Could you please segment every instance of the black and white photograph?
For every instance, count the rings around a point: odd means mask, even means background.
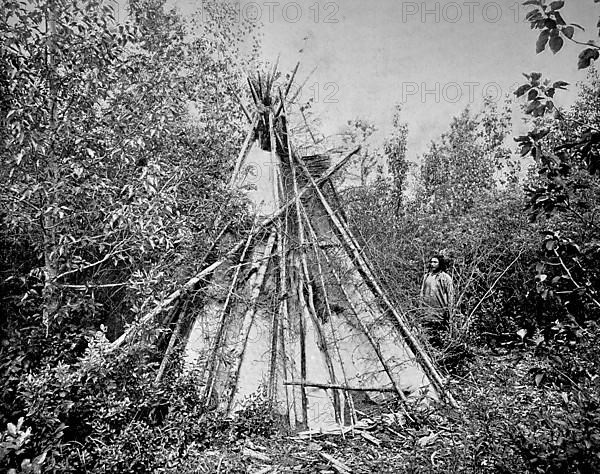
[[[600,0],[372,0],[0,0],[0,471],[9,474],[429,474],[594,474],[600,469]]]

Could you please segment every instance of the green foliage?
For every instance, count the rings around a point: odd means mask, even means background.
[[[416,323],[420,318],[419,292],[428,256],[434,253],[442,253],[451,261],[450,271],[457,289],[456,306],[452,311],[450,327],[444,337],[447,353],[439,356],[446,359],[455,358],[465,348],[464,343],[484,335],[496,337],[500,334],[514,335],[528,320],[522,313],[523,308],[533,306],[522,283],[532,279],[530,266],[535,255],[535,239],[522,212],[523,194],[517,186],[518,166],[505,142],[511,127],[508,106],[499,111],[495,103],[488,99],[480,114],[474,115],[467,109],[452,121],[450,128],[425,156],[421,171],[422,188],[409,200],[406,196],[401,212],[397,213],[397,180],[391,183],[381,179],[369,186],[346,191],[344,195],[350,221],[356,234],[361,237],[366,251],[379,276],[398,303]],[[400,135],[405,134],[405,128],[399,127]]]
[[[242,402],[242,409],[237,412],[232,432],[236,438],[255,437],[270,437],[274,435],[283,428],[280,417],[275,414],[265,389],[264,388],[247,397]]]
[[[109,345],[103,332],[98,332],[89,342],[84,356],[73,363],[50,366],[20,381],[15,399],[33,429],[6,439],[2,446],[9,451],[5,459],[0,459],[0,466],[8,467],[40,452],[45,453],[45,469],[49,472],[157,472],[165,468],[173,472],[193,472],[192,468],[187,471],[181,467],[202,461],[205,450],[229,446],[250,437],[274,435],[279,429],[278,418],[272,411],[264,394],[258,393],[249,397],[234,418],[226,418],[223,412],[203,409],[200,389],[197,385],[198,374],[182,371],[180,358],[175,375],[170,375],[158,385],[154,383],[156,350],[150,345],[138,344],[125,353],[111,354],[107,352]]]
[[[547,79],[542,79],[542,74],[533,71],[531,74],[524,74],[524,76],[529,82],[520,86],[515,92],[516,97],[523,97],[527,92],[527,99],[528,103],[525,109],[525,113],[536,117],[540,117],[547,113],[555,111],[553,99],[557,90],[565,90],[569,84],[563,81],[557,81],[553,82]],[[527,149],[522,148],[521,152],[523,156],[529,152],[531,148]]]
[[[13,465],[13,461],[25,451],[25,446],[29,441],[31,434],[31,428],[23,429],[24,418],[20,417],[16,425],[12,423],[7,423],[7,429],[0,434],[0,463],[4,464]],[[15,474],[19,473],[28,474],[38,474],[40,473],[46,457],[46,453],[37,456],[32,460],[28,458],[22,459],[19,472],[14,467],[7,470],[8,474]]]
[[[600,414],[596,387],[589,381],[578,388],[561,385],[547,385],[543,388],[534,388],[538,373],[532,367],[524,380],[530,379],[527,385],[529,393],[521,392],[516,401],[513,393],[503,391],[497,382],[494,387],[498,392],[495,405],[491,399],[478,398],[469,406],[467,416],[481,421],[482,435],[480,448],[483,455],[494,457],[496,466],[503,472],[521,471],[550,473],[575,472],[595,472],[600,465],[597,421]],[[506,368],[506,375],[499,371],[496,376],[505,381],[506,389],[516,383],[514,369]],[[555,363],[549,371],[554,373],[573,374],[561,362]],[[532,409],[525,411],[518,404],[529,404]],[[556,346],[551,352],[559,353],[565,350]],[[536,364],[535,360],[529,360],[527,365],[520,364],[524,369],[530,364]],[[577,347],[577,352],[584,348]]]
[[[382,182],[377,186],[345,194],[349,219],[355,233],[364,243],[364,248],[379,277],[408,316],[417,324],[420,319],[419,291],[429,255],[442,252],[451,262],[449,270],[456,288],[456,303],[452,316],[452,324],[444,338],[451,353],[455,350],[451,345],[482,339],[496,339],[504,333],[516,338],[516,332],[525,325],[535,327],[535,317],[524,311],[535,307],[523,282],[532,280],[531,267],[535,262],[537,241],[522,210],[524,204],[523,195],[515,188],[481,196],[469,210],[458,216],[441,212],[431,213],[418,201],[406,204],[398,217],[388,203],[391,195],[388,185]]]
[[[596,472],[600,467],[600,402],[597,372],[599,364],[597,349],[600,333],[596,324],[588,324],[586,329],[572,322],[567,324],[558,323],[554,326],[551,341],[540,348],[539,353],[540,367],[531,371],[535,378],[535,384],[560,393],[560,402],[550,407],[540,407],[531,414],[532,421],[526,426],[520,426],[513,439],[521,448],[522,453],[531,469],[540,472]]]
[[[101,313],[112,337],[154,301],[155,296],[171,290],[201,257],[224,223],[241,219],[241,210],[224,190],[228,172],[242,132],[240,112],[225,90],[225,84],[235,88],[236,76],[231,67],[233,47],[225,44],[221,56],[212,55],[207,45],[214,44],[213,33],[205,29],[190,41],[178,15],[164,10],[164,1],[132,2],[132,23],[116,24],[103,3],[87,3],[85,8],[72,0],[59,0],[50,5],[39,1],[30,8],[14,2],[2,18],[3,46],[3,111],[2,172],[7,184],[0,194],[7,211],[3,218],[9,233],[28,242],[39,258],[16,277],[25,278],[28,273],[35,275],[42,290],[44,323],[48,326],[83,304]],[[42,32],[36,26],[44,17],[52,27]]]
[[[160,353],[161,331],[150,331],[142,342],[111,358],[106,354],[107,343],[203,264],[215,236],[227,225],[234,232],[246,217],[239,199],[225,189],[243,132],[242,115],[229,90],[238,90],[240,72],[233,67],[251,60],[241,56],[241,46],[254,28],[237,21],[230,5],[206,1],[202,25],[187,24],[161,0],[130,2],[130,21],[118,24],[103,1],[38,0],[27,3],[9,1],[0,6],[0,174],[5,185],[0,192],[2,206],[0,233],[1,268],[0,343],[0,421],[4,424],[23,416],[32,430],[24,444],[0,461],[1,468],[20,466],[25,473],[35,468],[39,453],[47,453],[43,469],[50,472],[145,472],[167,466],[194,442],[187,435],[195,436],[200,448],[191,456],[200,460],[203,448],[217,442],[221,414],[203,415],[193,382],[184,378],[153,385]]]
[[[8,427],[0,436],[0,469],[20,472],[246,472],[241,448],[251,438],[276,437],[281,421],[262,392],[251,395],[234,418],[204,408],[195,374],[183,371],[182,357],[174,357],[175,369],[156,384],[156,369],[161,357],[161,331],[152,331],[121,353],[108,353],[109,341],[203,264],[214,238],[227,224],[234,230],[246,218],[235,198],[225,190],[228,175],[242,135],[242,116],[227,90],[237,90],[241,77],[233,65],[247,62],[240,52],[253,26],[236,20],[230,4],[205,1],[203,22],[187,24],[161,0],[130,1],[130,22],[118,25],[102,2],[34,1],[27,6],[10,0],[0,7],[0,172],[5,186],[0,190],[2,267],[0,329],[1,422]],[[418,329],[419,323],[419,288],[428,254],[439,251],[451,258],[451,272],[459,292],[442,349],[433,354],[448,368],[474,371],[484,380],[474,388],[455,389],[469,402],[456,429],[464,443],[439,446],[423,430],[438,426],[434,413],[414,412],[405,431],[415,438],[408,453],[424,471],[440,449],[452,456],[455,468],[495,472],[593,472],[599,469],[600,435],[598,326],[592,322],[600,308],[600,252],[597,217],[599,200],[599,90],[597,77],[583,87],[578,104],[569,112],[556,111],[552,97],[568,84],[531,73],[516,94],[527,98],[526,113],[546,126],[518,139],[523,155],[532,154],[538,171],[528,182],[529,209],[539,222],[527,223],[505,139],[511,128],[508,113],[487,100],[480,115],[463,112],[424,157],[421,191],[412,202],[405,197],[407,124],[401,122],[399,107],[382,150],[366,149],[356,164],[360,185],[345,191],[349,220],[381,280]],[[565,23],[560,14],[564,2],[535,1],[528,20],[541,31],[536,49],[559,52],[565,40],[573,40],[577,25]],[[533,350],[537,357],[494,365],[474,358],[476,342]],[[346,143],[364,142],[376,129],[366,121],[350,122]],[[385,156],[392,179],[367,179]],[[579,57],[580,68],[598,57],[598,46],[589,43]],[[546,228],[540,248],[536,232]]]
[[[581,45],[585,45],[587,47],[581,51],[578,58],[578,68],[583,69],[589,67],[592,60],[598,59],[600,46],[593,39],[586,42],[579,41],[575,37],[576,29],[583,33],[584,29],[576,23],[567,24],[560,11],[565,5],[565,1],[561,0],[552,1],[548,5],[545,0],[526,0],[522,5],[532,5],[533,9],[528,12],[525,19],[530,23],[530,28],[541,30],[536,43],[536,53],[541,53],[548,46],[554,54],[558,53],[563,47],[565,40]]]
[[[600,124],[597,107],[600,88],[597,73],[592,69],[589,82],[581,87],[578,100],[571,110],[558,113],[553,120],[543,120],[526,136],[517,138],[523,154],[530,154],[535,160],[535,175],[531,176],[526,188],[529,199],[528,205],[531,219],[545,222],[546,232],[541,246],[540,261],[536,268],[537,289],[544,299],[553,299],[561,303],[568,312],[582,321],[596,316],[600,313],[598,253],[600,249],[598,242],[600,235],[596,215],[600,200],[600,182],[597,171],[598,161],[597,129]]]
[[[401,105],[395,105],[391,131],[381,146],[373,146],[370,141],[377,130],[374,124],[366,120],[358,118],[348,122],[342,136],[344,148],[348,150],[360,145],[361,149],[346,167],[346,171],[342,177],[338,178],[337,188],[344,187],[357,189],[364,188],[373,183],[381,183],[384,179],[384,169],[386,165],[391,179],[393,198],[391,203],[397,213],[402,203],[403,195],[406,190],[406,178],[409,166],[406,156],[406,149],[408,133],[408,124],[402,121],[401,114]]]
[[[406,155],[407,149],[408,124],[401,121],[401,107],[397,104],[392,122],[393,130],[390,136],[386,138],[383,148],[384,154],[387,160],[389,171],[392,177],[392,193],[394,194],[395,208],[398,211],[403,199],[403,195],[406,190],[406,179],[409,166]]]
[[[516,170],[510,158],[511,153],[503,143],[510,130],[510,118],[508,104],[502,111],[498,111],[496,104],[488,98],[480,115],[474,117],[468,108],[452,120],[449,131],[443,134],[439,143],[433,142],[429,150],[423,157],[421,168],[422,195],[421,199],[429,203],[433,210],[458,214],[467,210],[484,194],[494,189],[499,185],[504,185],[516,182]]]
[[[539,252],[539,261],[536,265],[535,288],[544,307],[554,307],[555,316],[546,320],[542,326],[546,339],[551,339],[559,346],[569,346],[573,341],[568,338],[555,339],[556,328],[560,328],[559,333],[579,333],[579,328],[572,332],[565,329],[584,325],[590,320],[596,320],[600,314],[599,229],[596,216],[600,202],[600,182],[598,178],[600,167],[598,145],[600,141],[598,108],[600,88],[597,71],[591,68],[588,82],[581,85],[577,102],[567,111],[557,109],[552,101],[556,92],[569,86],[566,82],[542,79],[542,74],[535,72],[524,76],[529,80],[515,91],[516,97],[527,97],[523,107],[526,114],[533,117],[531,130],[527,135],[516,138],[523,156],[530,155],[536,161],[526,187],[531,221],[542,222],[545,228]],[[549,7],[540,1],[525,2],[536,6],[527,16],[532,27],[541,29],[537,47],[538,53],[544,49],[547,39],[551,37],[550,48],[556,53],[563,44],[556,39],[561,35],[577,44],[584,44],[574,39],[576,24],[568,25],[559,12],[565,2],[552,2]],[[590,40],[579,56],[579,68],[587,68],[598,55],[598,45]],[[589,396],[588,392],[582,391],[583,396]]]
[[[351,159],[346,169],[346,173],[339,178],[338,187],[343,186],[366,186],[369,177],[376,168],[380,157],[380,151],[369,146],[368,140],[377,130],[376,126],[368,120],[357,118],[348,121],[343,132],[343,141],[345,149],[351,149],[359,145],[361,146],[361,150],[355,157]]]

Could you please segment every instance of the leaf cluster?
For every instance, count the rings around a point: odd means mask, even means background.
[[[583,27],[575,23],[567,24],[560,11],[565,6],[565,1],[561,0],[552,1],[548,4],[543,0],[526,0],[522,5],[535,7],[527,13],[526,19],[530,24],[530,28],[541,30],[536,43],[536,53],[541,53],[548,46],[554,54],[558,53],[562,48],[566,39],[578,44],[583,44],[588,46],[580,52],[578,60],[578,68],[583,69],[588,68],[593,60],[598,59],[600,46],[593,40],[583,43],[574,39],[576,29],[584,31]],[[600,27],[600,19],[597,26]]]

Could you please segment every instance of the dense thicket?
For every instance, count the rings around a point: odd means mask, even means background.
[[[440,253],[450,261],[449,270],[456,286],[456,304],[440,347],[429,348],[444,368],[458,375],[475,374],[485,378],[487,360],[481,357],[483,347],[503,355],[508,349],[527,358],[533,352],[525,382],[549,400],[562,396],[562,403],[524,413],[499,391],[496,405],[494,395],[465,407],[468,427],[486,426],[487,438],[496,442],[483,441],[487,453],[497,464],[488,472],[513,472],[525,469],[535,472],[593,472],[600,464],[600,433],[595,426],[600,416],[597,366],[600,362],[595,346],[600,335],[598,298],[600,262],[598,251],[599,172],[591,172],[580,148],[590,130],[597,130],[599,83],[597,73],[592,70],[588,81],[580,86],[579,97],[573,107],[551,118],[531,120],[532,135],[539,139],[536,160],[523,162],[522,171],[509,145],[510,120],[506,110],[499,110],[490,102],[476,115],[467,109],[453,119],[448,130],[425,154],[412,191],[405,194],[399,210],[394,198],[397,184],[380,176],[367,185],[350,187],[343,194],[351,225],[362,241],[377,273],[426,340],[430,334],[421,326],[419,291],[429,256]],[[462,470],[476,466],[461,463]],[[513,370],[500,365],[496,370]]]
[[[181,375],[179,357],[161,381],[155,380],[169,324],[152,326],[122,351],[108,352],[109,342],[203,265],[224,227],[235,235],[247,222],[243,204],[225,186],[241,141],[243,119],[230,91],[240,94],[238,75],[257,53],[253,25],[242,24],[226,2],[204,2],[201,22],[186,24],[160,0],[131,0],[127,23],[116,23],[102,1],[35,0],[26,7],[14,0],[0,5],[0,202],[0,427],[0,468],[24,472],[247,472],[241,445],[250,438],[274,435],[278,422],[259,393],[235,421],[203,409],[193,374]],[[517,140],[521,156],[532,156],[531,167],[520,169],[511,142],[509,105],[486,101],[480,111],[463,110],[411,170],[406,155],[408,127],[398,106],[382,149],[364,148],[347,175],[339,179],[348,220],[385,287],[425,341],[431,334],[421,327],[419,289],[428,255],[442,252],[448,259],[458,295],[449,323],[431,353],[454,377],[451,388],[463,404],[460,412],[405,407],[406,421],[393,429],[403,443],[383,442],[381,451],[405,449],[397,463],[375,455],[358,466],[417,472],[597,472],[600,468],[600,358],[597,347],[600,336],[600,78],[592,71],[571,110],[557,110],[551,98],[568,84],[532,73],[517,91],[532,129]],[[541,32],[536,49],[558,51],[576,30],[559,15],[564,3],[532,0],[528,21]],[[375,130],[370,121],[352,120],[342,140],[348,146],[367,139]],[[300,135],[316,146],[309,109],[301,110]],[[589,42],[578,58],[582,68],[598,57],[598,46]],[[203,299],[200,288],[187,303]],[[269,441],[275,458],[280,445]],[[371,445],[360,448],[361,454],[370,453]]]
[[[28,3],[5,1],[0,8],[0,139],[2,280],[0,284],[1,426],[25,416],[35,431],[30,439],[4,437],[0,458],[1,468],[16,467],[23,459],[45,454],[44,468],[54,472],[82,472],[88,469],[147,472],[148,464],[140,458],[139,467],[122,465],[120,459],[130,463],[135,457],[124,446],[128,428],[142,418],[151,425],[165,415],[160,407],[177,406],[163,386],[153,387],[155,342],[160,333],[128,351],[102,362],[104,346],[202,265],[217,235],[226,225],[233,231],[246,218],[238,199],[225,189],[239,146],[244,121],[230,91],[238,89],[243,62],[252,60],[253,53],[241,55],[240,48],[252,49],[252,26],[238,22],[230,6],[206,1],[200,22],[184,24],[174,11],[167,11],[162,0],[129,1],[128,21],[117,23],[105,2],[68,0],[38,1]]]

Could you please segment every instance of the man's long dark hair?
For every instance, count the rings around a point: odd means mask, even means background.
[[[430,257],[429,261],[433,258],[437,258],[439,262],[439,266],[438,271],[446,271],[447,267],[447,261],[442,254],[435,254]]]

